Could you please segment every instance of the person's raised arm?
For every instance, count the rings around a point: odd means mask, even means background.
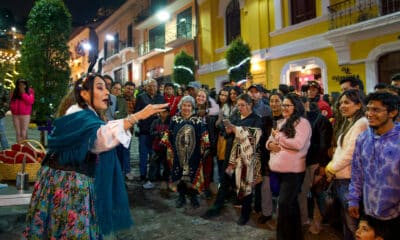
[[[127,118],[124,119],[124,128],[125,130],[129,129],[141,120],[145,119],[153,115],[154,114],[164,111],[168,106],[170,104],[166,103],[164,104],[148,104],[146,107],[139,111],[133,114],[129,114]]]

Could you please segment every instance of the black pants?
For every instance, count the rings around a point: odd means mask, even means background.
[[[302,240],[303,238],[302,227],[300,215],[300,211],[298,201],[298,195],[301,190],[301,188],[305,173],[279,173],[280,189],[278,207],[277,232],[277,240]]]

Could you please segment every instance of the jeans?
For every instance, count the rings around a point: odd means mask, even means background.
[[[354,218],[351,217],[348,212],[348,202],[347,198],[349,185],[350,183],[350,179],[335,179],[334,182],[333,186],[337,197],[339,201],[341,209],[340,210],[341,212],[342,224],[344,240],[351,240],[355,239],[355,231],[357,230],[358,226],[358,220]]]
[[[140,176],[143,181],[146,178],[147,174],[147,166],[148,160],[152,153],[151,135],[140,134],[139,137],[139,164]]]
[[[3,150],[8,149],[9,147],[8,141],[6,135],[4,123],[5,119],[5,117],[1,118],[0,119],[0,138],[2,149]]]
[[[302,240],[303,238],[302,228],[300,216],[300,211],[298,201],[298,195],[301,190],[301,186],[304,178],[304,172],[302,173],[279,173],[280,185],[280,189],[278,207],[277,232],[277,240],[295,240],[297,239]]]

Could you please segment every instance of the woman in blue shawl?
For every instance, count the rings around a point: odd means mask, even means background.
[[[104,122],[100,113],[107,109],[109,102],[109,92],[106,87],[104,80],[101,76],[89,74],[86,78],[80,79],[74,85],[75,104],[66,108],[65,105],[71,105],[71,98],[64,98],[67,100],[59,107],[66,109],[65,114],[54,121],[55,130],[47,141],[49,150],[38,173],[38,179],[34,186],[30,205],[27,216],[27,227],[24,232],[24,236],[28,239],[101,239],[103,235],[122,229],[130,227],[133,222],[131,216],[121,168],[114,148],[120,144],[127,147],[131,139],[131,134],[129,130],[137,121],[148,117],[163,110],[169,104],[149,105],[141,111],[119,120]]]

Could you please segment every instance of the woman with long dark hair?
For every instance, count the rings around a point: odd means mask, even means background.
[[[278,123],[276,130],[272,130],[271,135],[266,143],[266,147],[270,152],[270,158],[269,163],[270,169],[278,174],[280,185],[278,208],[277,233],[277,240],[285,240],[289,239],[294,240],[303,238],[302,228],[300,216],[300,211],[298,201],[298,197],[304,177],[306,165],[305,161],[307,152],[310,145],[311,133],[311,126],[307,119],[304,118],[305,114],[305,110],[303,104],[298,96],[294,94],[289,94],[284,97],[282,104],[282,115],[284,120]]]
[[[71,92],[61,104],[60,114],[65,114],[54,121],[55,129],[48,139],[48,152],[42,163],[34,188],[27,216],[27,227],[24,232],[24,237],[28,239],[102,239],[102,236],[124,228],[129,228],[132,224],[128,200],[120,165],[114,148],[121,143],[127,148],[131,140],[131,134],[129,130],[137,122],[163,110],[169,104],[148,105],[142,110],[123,119],[105,122],[100,113],[107,109],[109,102],[109,94],[104,79],[98,75],[90,75],[75,82],[74,91],[75,100],[71,100]]]
[[[341,207],[341,214],[343,226],[343,236],[345,240],[350,240],[355,239],[355,232],[357,228],[357,220],[351,217],[348,213],[347,195],[351,177],[351,163],[357,137],[368,128],[368,121],[365,116],[365,107],[359,92],[360,91],[351,89],[344,92],[339,96],[339,108],[340,114],[343,119],[337,127],[338,131],[335,135],[337,136],[337,145],[331,161],[328,164],[325,169],[328,179],[332,179],[333,175],[335,177],[333,186]]]
[[[16,142],[19,142],[23,140],[27,139],[28,129],[29,124],[31,116],[32,108],[32,104],[33,106],[35,100],[34,93],[34,89],[30,88],[27,80],[21,78],[16,81],[16,86],[11,97],[10,105],[10,109],[12,114],[14,127],[16,134]]]

